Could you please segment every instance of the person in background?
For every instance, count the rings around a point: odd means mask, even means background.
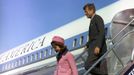
[[[57,65],[56,69],[54,73],[54,75],[78,75],[78,73],[75,61],[73,55],[69,52],[67,48],[64,44],[64,39],[62,37],[58,36],[54,36],[52,39],[52,40],[51,44],[54,49],[57,53],[57,57],[56,55],[57,61]]]
[[[89,40],[86,45],[86,48],[88,48],[87,50],[88,54],[87,61],[86,59],[85,65],[85,69],[87,70],[101,57],[107,50],[107,48],[105,38],[105,34],[104,23],[102,17],[96,14],[95,11],[96,13],[96,9],[94,5],[95,4],[90,3],[92,4],[87,3],[89,4],[86,4],[83,8],[84,11],[86,16],[91,19],[88,33],[89,37]],[[98,64],[92,69],[90,73],[93,75],[106,75],[108,74],[107,71],[106,61],[102,63],[102,61]]]

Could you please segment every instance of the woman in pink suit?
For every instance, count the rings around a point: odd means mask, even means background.
[[[58,36],[54,36],[51,43],[52,46],[57,53],[57,57],[56,55],[57,61],[57,65],[54,75],[78,75],[78,73],[75,61],[73,55],[69,52],[67,48],[64,44],[64,39],[62,37]]]

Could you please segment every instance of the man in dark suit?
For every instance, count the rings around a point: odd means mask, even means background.
[[[86,17],[91,19],[89,29],[89,35],[88,33],[89,37],[89,40],[86,45],[86,48],[88,48],[88,55],[87,59],[85,63],[85,69],[87,70],[101,57],[107,50],[107,48],[105,40],[105,32],[103,19],[101,18],[102,17],[96,14],[95,13],[96,10],[94,4],[86,4],[83,9],[84,9],[85,15],[88,16]],[[92,69],[90,73],[94,75],[107,75],[107,74],[106,63],[104,68],[104,65],[101,64],[102,60],[96,67]]]

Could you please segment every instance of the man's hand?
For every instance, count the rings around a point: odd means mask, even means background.
[[[95,47],[94,54],[97,55],[100,53],[100,48],[99,47]]]

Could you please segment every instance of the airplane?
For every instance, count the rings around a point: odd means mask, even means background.
[[[82,17],[77,19],[56,29],[52,31],[34,39],[21,45],[10,50],[1,54],[0,55],[0,75],[53,75],[53,72],[55,68],[56,62],[55,54],[56,56],[56,54],[50,44],[51,40],[54,35],[58,35],[64,38],[67,46],[71,52],[75,57],[79,55],[83,52],[84,48],[84,46],[89,39],[88,38],[88,29],[90,21],[90,19],[87,19],[86,16],[84,16]],[[114,24],[113,19],[114,16],[118,13],[124,10],[129,9],[134,9],[134,1],[132,0],[119,0],[102,8],[98,10],[97,11],[96,13],[103,17],[105,23],[106,35],[108,48],[109,46],[115,42],[109,43],[108,43],[111,38],[112,40],[114,31],[112,25]],[[118,62],[115,62],[114,65],[114,67],[118,66]],[[113,54],[109,54],[108,56],[112,55],[113,57]],[[113,58],[116,61],[118,60],[114,58]],[[118,41],[117,39],[113,41]],[[110,62],[111,66],[113,66],[112,64],[111,64]],[[111,73],[108,75],[112,75]],[[111,69],[110,70],[111,72]]]

